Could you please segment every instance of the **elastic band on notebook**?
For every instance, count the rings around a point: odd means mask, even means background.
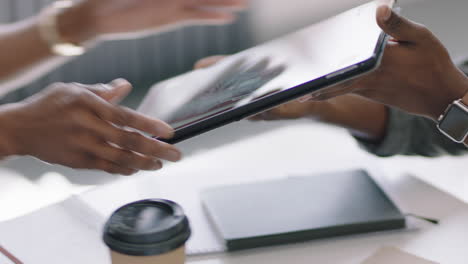
[[[12,254],[4,248],[1,245],[0,247],[0,253],[2,254],[10,260],[15,264],[23,264],[23,262],[22,262],[18,259]]]
[[[421,220],[431,223],[435,225],[439,225],[440,224],[440,220],[432,218],[424,217],[417,215],[409,213],[408,214],[404,214],[406,215],[404,216],[411,217]]]

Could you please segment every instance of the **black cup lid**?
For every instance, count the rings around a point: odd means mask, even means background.
[[[150,256],[162,254],[172,251],[179,248],[186,243],[191,234],[189,222],[181,207],[172,201],[158,199],[144,200],[126,205],[118,209],[110,218],[105,226],[103,238],[108,247],[114,251],[127,255],[140,256]]]

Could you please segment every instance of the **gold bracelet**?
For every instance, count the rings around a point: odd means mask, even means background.
[[[78,56],[84,54],[86,51],[85,47],[75,44],[67,42],[61,37],[58,29],[57,20],[58,15],[65,11],[73,6],[73,1],[69,0],[60,0],[56,1],[49,6],[44,9],[39,16],[39,30],[41,37],[49,46],[52,52],[57,55],[62,56]]]

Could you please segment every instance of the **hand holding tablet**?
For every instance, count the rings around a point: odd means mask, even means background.
[[[386,42],[386,36],[377,24],[375,14],[381,1],[373,1],[287,36],[250,49],[229,57],[212,67],[193,71],[155,85],[138,110],[152,117],[162,119],[176,128],[175,136],[169,143],[176,143],[210,130],[253,115],[321,89],[350,79],[375,69],[379,64]],[[216,90],[216,97],[211,91]],[[392,6],[394,1],[389,1]]]

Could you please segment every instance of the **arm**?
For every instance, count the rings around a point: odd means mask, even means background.
[[[39,33],[38,22],[38,18],[35,17],[28,20],[13,24],[0,26],[0,95],[3,95],[36,79],[54,69],[67,62],[70,58],[54,56],[49,46],[41,37]]]
[[[370,141],[360,137],[356,137],[362,147],[372,153],[381,157],[388,157],[396,155],[413,155],[429,157],[436,157],[444,155],[460,155],[468,153],[468,149],[461,144],[455,143],[443,135],[436,129],[434,121],[423,117],[412,115],[396,109],[389,108],[385,136],[378,141]]]
[[[9,156],[15,155],[15,149],[14,151],[15,145],[14,147],[15,143],[12,140],[12,132],[8,125],[9,121],[9,113],[11,113],[18,106],[15,104],[8,104],[10,105],[5,105],[0,107],[0,160]]]
[[[67,9],[57,16],[57,31],[63,40],[74,44],[93,43],[100,40],[127,39],[145,36],[186,24],[218,24],[227,23],[233,20],[232,10],[244,7],[246,0],[202,0],[194,2],[185,0],[84,0]],[[13,24],[0,26],[0,94],[4,94],[37,78],[66,62],[70,58],[56,57],[51,51],[49,46],[41,37],[39,29],[39,15],[28,20]],[[225,11],[216,11],[213,7],[222,7]]]
[[[249,119],[253,121],[269,120],[267,121],[280,120],[300,119],[304,118],[319,121],[325,123],[334,125],[348,129],[353,135],[366,141],[375,142],[379,141],[385,136],[388,113],[387,108],[384,106],[354,95],[337,97],[327,101],[315,102],[305,102],[293,101],[282,105],[253,117]]]
[[[348,129],[364,149],[376,155],[383,157],[398,155],[416,155],[430,157],[437,157],[445,154],[458,155],[467,153],[468,149],[462,145],[453,142],[438,131],[433,120],[409,114],[399,110],[387,107],[358,96],[347,95],[321,102],[302,102],[294,101],[261,114],[252,119],[257,120],[276,120],[285,119],[308,118]]]

